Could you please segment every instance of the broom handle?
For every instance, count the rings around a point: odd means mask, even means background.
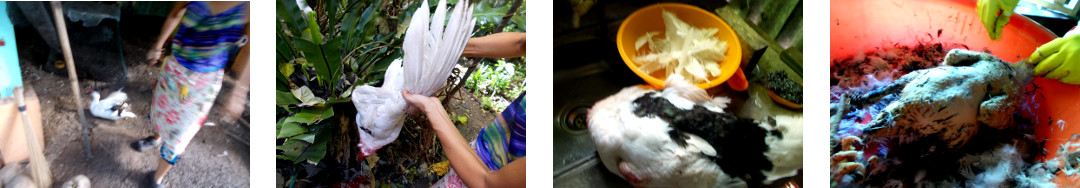
[[[38,185],[42,185],[44,187],[51,185],[51,174],[48,163],[45,159],[42,146],[40,145],[32,128],[31,121],[26,111],[26,108],[24,92],[22,87],[15,87],[14,93],[22,119],[25,136],[29,150],[29,154],[30,158],[32,175]]]
[[[63,53],[65,57],[65,60],[71,86],[78,110],[77,111],[80,118],[80,122],[82,125],[82,135],[84,143],[86,157],[87,159],[92,158],[92,154],[89,142],[88,133],[88,127],[86,123],[86,119],[80,93],[79,82],[76,74],[74,62],[68,35],[66,28],[66,23],[62,11],[61,3],[57,1],[51,2],[53,10],[53,16]]]

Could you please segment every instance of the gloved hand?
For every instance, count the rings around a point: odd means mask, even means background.
[[[1073,35],[1055,39],[1039,47],[1028,59],[1028,63],[1035,64],[1034,75],[1041,76],[1045,78],[1058,80],[1064,83],[1080,85],[1080,35]]]
[[[1005,24],[1009,22],[1009,18],[1012,16],[1014,10],[1017,5],[1019,0],[979,0],[977,3],[977,13],[990,36],[992,40],[996,40],[1000,39],[1002,30]]]

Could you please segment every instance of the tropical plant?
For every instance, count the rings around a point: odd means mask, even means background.
[[[468,75],[467,79],[460,83],[465,88],[479,98],[484,109],[491,111],[499,112],[523,91],[525,86],[524,81],[525,76],[524,67],[525,57],[500,59],[482,58],[478,63],[471,65],[469,69],[476,69],[465,73]],[[524,0],[520,1],[520,6],[510,15],[506,14],[516,7],[513,4],[519,1],[484,1],[475,6],[474,16],[477,20],[477,36],[483,36],[501,32],[525,32],[526,23],[525,18],[526,13]]]
[[[409,16],[400,10],[386,7],[397,7],[396,2],[378,0],[366,2],[357,0],[345,1],[336,0],[314,1],[310,3],[316,11],[307,12],[293,0],[278,0],[277,5],[277,73],[276,100],[278,108],[277,138],[283,140],[278,146],[279,153],[278,158],[298,162],[308,160],[317,164],[324,156],[331,133],[327,126],[338,126],[340,122],[334,118],[336,108],[339,112],[352,107],[349,98],[353,86],[364,84],[372,85],[381,79],[381,74],[391,62],[401,56],[399,29],[381,30]]]
[[[524,78],[525,80],[525,64],[517,64],[502,60],[498,60],[493,64],[482,64],[475,68],[479,69],[470,76],[465,86],[473,95],[479,97],[485,110],[496,112],[500,112],[517,96],[521,94],[525,87]]]
[[[276,31],[276,104],[277,119],[276,128],[278,169],[290,185],[303,177],[294,172],[282,173],[283,162],[288,171],[301,171],[330,162],[339,164],[348,162],[356,152],[355,139],[350,133],[356,129],[351,116],[356,111],[349,99],[352,89],[361,85],[378,85],[383,80],[382,75],[391,62],[401,59],[402,51],[400,47],[412,13],[422,3],[414,0],[310,0],[306,2],[293,0],[276,0]],[[499,22],[510,8],[510,2],[482,1],[475,5],[474,16],[478,19],[476,36],[493,33]],[[524,13],[523,8],[511,17],[514,21],[506,27],[524,29]],[[448,0],[448,4],[456,4],[459,0]],[[430,0],[429,5],[434,6],[438,0]]]

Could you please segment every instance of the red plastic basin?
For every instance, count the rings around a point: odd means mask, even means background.
[[[893,46],[913,46],[921,42],[938,42],[966,44],[972,50],[988,50],[993,54],[1007,61],[1015,62],[1028,57],[1037,47],[1058,37],[1048,30],[1026,17],[1019,15],[1013,15],[1003,31],[1001,40],[992,41],[980,21],[975,9],[975,0],[954,0],[940,1],[918,0],[874,0],[870,1],[848,0],[832,0],[831,5],[830,27],[831,47],[830,55],[832,59],[846,59],[856,54]],[[1055,80],[1036,78],[1033,83],[1040,88],[1031,103],[1025,104],[1030,109],[1020,113],[1033,112],[1036,126],[1036,135],[1040,140],[1046,138],[1046,158],[1058,157],[1057,151],[1063,142],[1067,142],[1073,134],[1080,134],[1080,87],[1061,83]],[[1063,185],[1075,185],[1079,183],[1075,178],[1065,178],[1062,172],[1054,182]],[[1058,120],[1065,121],[1063,130],[1058,124]],[[1029,91],[1034,87],[1028,86]]]

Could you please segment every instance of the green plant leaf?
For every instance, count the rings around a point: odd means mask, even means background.
[[[300,112],[286,118],[285,121],[286,123],[291,122],[301,123],[305,124],[309,124],[314,123],[319,116],[321,114],[306,113]]]
[[[297,104],[301,103],[292,93],[280,91],[275,91],[276,97],[276,104],[280,106],[290,105]]]
[[[518,14],[520,15],[516,15],[511,18],[513,23],[516,25],[518,30],[522,31],[526,31],[526,20],[524,15],[522,14]],[[522,11],[524,10],[520,10],[518,11]]]
[[[386,70],[392,62],[401,58],[403,54],[402,50],[395,50],[395,51],[383,57],[373,64],[371,68],[369,68],[369,69],[373,70],[368,72],[382,72]]]
[[[291,137],[297,135],[302,134],[307,132],[308,131],[299,124],[294,122],[288,122],[286,123],[282,123],[280,128],[278,131],[277,138],[284,138]]]
[[[344,72],[344,67],[342,63],[342,57],[343,55],[340,47],[341,45],[341,37],[337,37],[330,39],[320,47],[324,50],[324,58],[326,62],[326,66],[329,70],[330,74],[327,78],[329,85],[327,87],[331,92],[335,92],[337,85],[341,78],[341,76]]]
[[[309,34],[311,37],[311,39],[314,43],[319,44],[323,42],[322,38],[321,29],[316,21],[317,17],[317,13],[314,11],[307,13],[308,27]]]
[[[297,5],[295,0],[277,0],[277,19],[285,20],[284,21],[289,32],[295,35],[307,28],[307,21],[303,19],[302,12]],[[275,24],[279,24],[279,23],[275,21]]]
[[[332,104],[343,103],[350,102],[352,101],[348,98],[335,98],[337,99],[332,99],[327,101],[326,103],[328,104]]]
[[[311,113],[312,112],[315,113],[319,113],[320,115],[321,116],[317,117],[317,120],[322,120],[327,119],[333,117],[334,113],[334,111],[332,107],[327,106],[322,108],[318,108],[312,109]]]
[[[306,134],[296,135],[290,138],[291,139],[295,139],[302,140],[309,143],[314,143],[315,133],[309,133],[311,134]]]
[[[509,10],[513,3],[509,2],[504,3],[503,2],[504,6],[497,7],[493,7],[493,1],[487,1],[485,2],[481,2],[474,6],[473,15],[478,24],[491,23],[497,24],[506,14]]]
[[[352,91],[358,86],[362,84],[357,83],[354,83],[353,85],[348,88],[339,95],[341,99],[342,98],[348,99],[351,95]]]
[[[334,87],[335,87],[342,73],[342,67],[340,45],[340,37],[328,40],[326,43],[321,44],[317,44],[302,39],[294,41],[299,49],[304,53],[306,62],[310,63],[316,71],[316,76],[321,86],[332,92],[335,91]]]
[[[316,134],[314,142],[312,143],[300,157],[302,159],[306,159],[314,163],[318,163],[325,157],[326,151],[326,145],[331,139],[329,131],[331,129],[323,129],[317,134]]]
[[[463,125],[467,125],[468,119],[468,117],[466,116],[458,116],[457,115],[456,120]]]
[[[346,57],[345,58],[346,63],[353,72],[359,72],[359,62],[358,62],[354,59],[356,58]]]
[[[348,46],[353,47],[359,47],[359,45],[363,44],[365,39],[362,38],[368,31],[370,20],[374,19],[378,16],[376,8],[378,8],[382,1],[378,0],[368,5],[368,6],[363,12],[360,16],[359,21],[354,29],[356,31],[361,31],[357,33],[353,33],[353,38],[350,38],[351,42],[355,42],[355,44]]]
[[[310,89],[306,86],[300,86],[302,87],[292,90],[292,92],[293,96],[301,102],[300,106],[311,106],[323,103],[326,101],[321,98],[317,97],[316,98]]]
[[[332,35],[336,32],[335,27],[338,24],[336,23],[338,19],[336,18],[338,10],[338,8],[341,2],[338,0],[324,0],[325,7],[327,14],[327,20],[331,23],[328,23],[326,27],[328,28],[330,34]]]
[[[287,139],[283,144],[276,147],[277,150],[282,150],[282,154],[277,156],[280,158],[292,161],[295,163],[299,162],[301,154],[303,154],[305,149],[311,144],[305,141],[297,139]]]
[[[293,64],[287,63],[280,63],[282,64],[278,64],[279,73],[286,78],[292,75],[295,71],[295,67]]]
[[[333,117],[334,112],[332,107],[326,106],[318,106],[316,107],[310,107],[301,109],[299,112],[285,119],[286,123],[290,122],[294,122],[306,124],[312,124],[328,118]]]

